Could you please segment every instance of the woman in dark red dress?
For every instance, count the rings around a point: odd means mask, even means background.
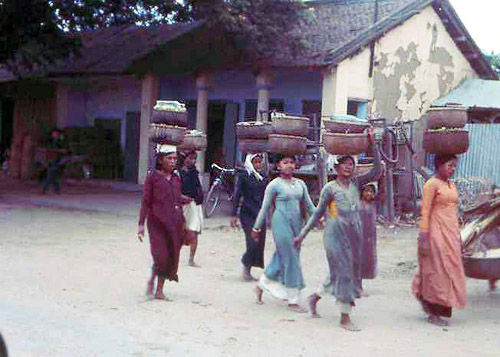
[[[184,218],[182,208],[183,204],[191,201],[181,194],[181,180],[175,170],[177,159],[175,147],[167,146],[162,146],[157,155],[157,161],[156,170],[149,173],[145,181],[142,202],[139,218],[138,238],[142,242],[144,235],[144,223],[147,217],[147,224],[153,260],[152,274],[147,286],[147,296],[153,296],[155,281],[157,282],[154,299],[166,299],[163,289],[165,279],[178,281],[177,273],[179,261],[179,256],[183,241]]]

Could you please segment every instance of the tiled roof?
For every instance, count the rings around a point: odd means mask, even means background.
[[[473,67],[482,78],[493,79],[497,77],[459,19],[448,0],[316,0],[305,2],[315,19],[311,23],[297,24],[297,31],[307,44],[307,52],[293,56],[291,51],[281,50],[266,59],[266,63],[272,66],[301,67],[323,67],[336,64],[355,53],[423,9],[428,6],[432,6],[444,22],[451,36],[458,39],[457,45],[468,59]],[[49,76],[119,74],[130,72],[134,63],[140,62],[150,54],[170,41],[195,30],[202,24],[198,22],[189,24],[176,24],[145,28],[133,26],[120,26],[88,32],[82,35],[83,45],[80,55],[52,66],[49,70]],[[0,82],[9,77],[0,70]]]
[[[62,61],[49,69],[50,75],[75,74],[120,74],[124,72],[133,61],[143,56],[169,41],[195,29],[201,24],[199,23],[191,23],[189,24],[169,24],[147,28],[130,25],[116,26],[104,29],[86,32],[82,36],[82,47],[80,54],[69,60]]]
[[[375,21],[376,0],[325,0],[306,2],[315,19],[312,23],[301,25],[300,32],[309,47],[306,55],[295,58],[285,52],[279,59],[282,65],[320,66],[328,65],[332,63],[330,58],[332,51],[350,43],[374,25],[375,22],[379,22],[398,12],[401,8],[415,2],[415,0],[378,0],[378,11],[377,20]]]

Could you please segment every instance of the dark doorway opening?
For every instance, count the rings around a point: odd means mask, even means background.
[[[14,101],[11,99],[2,99],[0,102],[0,163],[6,159],[6,152],[10,147],[12,142],[13,128]]]

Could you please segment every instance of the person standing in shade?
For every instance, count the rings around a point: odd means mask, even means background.
[[[262,203],[264,198],[264,193],[269,180],[263,171],[263,154],[247,154],[245,161],[245,170],[239,173],[237,181],[236,192],[234,200],[233,215],[231,222],[231,226],[236,229],[238,225],[238,215],[245,234],[246,244],[246,251],[243,255],[241,261],[243,265],[243,279],[246,281],[252,281],[256,279],[251,275],[251,268],[254,267],[264,268],[264,252],[266,236],[266,230],[262,229],[259,233],[257,239],[252,238],[251,233]],[[262,226],[266,226],[265,221]]]
[[[354,176],[356,160],[352,155],[338,156],[335,161],[336,178],[324,186],[321,192],[318,205],[314,213],[294,241],[295,245],[299,247],[312,227],[324,216],[326,216],[326,226],[324,232],[324,246],[329,268],[329,275],[319,291],[328,291],[336,298],[341,310],[340,327],[350,331],[357,331],[361,330],[350,320],[351,309],[355,304],[355,299],[361,296],[361,250],[363,229],[360,215],[361,207],[360,195],[358,188],[380,176],[381,166],[380,156],[378,148],[374,147],[374,168],[365,175]],[[316,310],[316,304],[322,298],[318,292],[309,296],[309,306],[313,317],[319,317]],[[374,145],[372,132],[367,133],[371,144]]]
[[[421,213],[420,230],[418,241],[418,255],[419,269],[413,281],[412,288],[413,293],[421,304],[424,310],[428,315],[428,322],[438,326],[447,326],[448,322],[441,317],[451,317],[453,308],[464,308],[466,304],[466,283],[461,251],[461,243],[458,216],[458,192],[454,184],[450,180],[456,170],[458,159],[455,155],[436,155],[435,160],[436,174],[425,183],[423,189]]]
[[[203,222],[202,204],[204,199],[203,190],[199,178],[199,173],[195,166],[196,164],[197,155],[196,151],[191,151],[180,155],[179,169],[182,183],[182,194],[192,199],[190,203],[184,205],[183,208],[184,217],[186,222],[186,239],[185,244],[190,245],[190,255],[188,265],[194,267],[199,267],[194,260],[198,244],[198,237],[202,230]]]
[[[156,170],[149,173],[144,183],[144,188],[139,218],[138,238],[142,243],[144,236],[144,224],[147,218],[147,225],[153,261],[152,273],[147,285],[147,295],[152,297],[156,281],[156,291],[153,298],[166,300],[163,290],[165,279],[178,282],[178,267],[180,250],[183,243],[183,235],[184,219],[181,205],[189,203],[191,199],[182,195],[180,178],[175,171],[177,160],[176,148],[172,146],[161,145],[156,160]]]
[[[252,238],[257,239],[264,228],[264,220],[269,210],[274,206],[274,212],[272,213],[271,224],[276,250],[264,273],[261,277],[256,288],[257,302],[261,305],[263,290],[281,300],[286,300],[290,310],[303,313],[308,311],[300,305],[301,299],[301,290],[305,287],[300,260],[300,249],[295,249],[293,239],[299,233],[304,221],[303,216],[304,210],[311,215],[315,207],[312,202],[304,181],[293,177],[293,173],[295,169],[295,158],[288,156],[277,156],[277,168],[280,176],[270,182],[265,191],[264,200],[252,230]]]

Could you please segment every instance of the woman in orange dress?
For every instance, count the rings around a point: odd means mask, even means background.
[[[455,155],[437,155],[435,161],[436,175],[426,182],[423,189],[420,229],[418,244],[418,253],[419,269],[413,281],[412,292],[421,303],[424,310],[429,316],[428,321],[433,324],[440,326],[447,326],[448,322],[441,317],[451,317],[452,308],[464,308],[466,303],[466,287],[464,270],[462,262],[461,245],[458,218],[458,192],[454,184],[449,181],[455,171],[458,160]]]

